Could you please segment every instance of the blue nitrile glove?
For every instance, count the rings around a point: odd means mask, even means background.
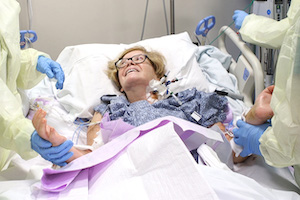
[[[69,152],[72,146],[73,146],[73,142],[70,140],[65,141],[64,143],[58,146],[52,148],[52,144],[48,141],[45,140],[39,136],[36,130],[32,133],[31,138],[31,148],[38,153],[45,159],[51,162],[56,165],[63,166],[67,165],[66,161],[71,157],[73,156],[73,152]]]
[[[262,135],[267,128],[271,125],[270,123],[266,123],[261,125],[251,125],[241,120],[238,120],[236,124],[240,128],[237,128],[233,129],[234,138],[234,142],[238,145],[242,146],[243,150],[240,155],[243,157],[245,157],[251,154],[261,155],[261,153],[259,147],[260,143],[259,140]]]
[[[234,16],[233,14],[232,19],[233,19],[235,23],[235,27],[236,29],[240,29],[244,20],[247,15],[248,17],[248,13],[244,12],[246,11],[239,10],[235,10],[234,12]]]
[[[65,78],[64,73],[59,63],[56,62],[50,59],[43,56],[39,56],[36,68],[39,72],[44,73],[50,78],[54,78],[57,80],[56,87],[58,89],[62,89],[63,87],[64,80]]]

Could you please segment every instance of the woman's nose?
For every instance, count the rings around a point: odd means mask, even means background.
[[[136,64],[131,60],[133,59],[128,59],[126,62],[126,67]]]
[[[129,59],[128,62],[130,65],[134,65],[135,64],[132,59]]]

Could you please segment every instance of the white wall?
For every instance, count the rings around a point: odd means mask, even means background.
[[[32,30],[36,31],[38,35],[38,39],[32,46],[49,54],[55,60],[64,47],[72,45],[88,43],[132,43],[140,40],[141,36],[146,4],[146,0],[31,0],[33,13]],[[228,25],[232,22],[232,14],[235,9],[244,9],[252,0],[174,0],[175,4],[175,33],[179,33],[185,31],[189,33],[193,41],[196,41],[193,35],[193,33],[199,21],[205,17],[211,15],[215,15],[216,19],[216,26],[209,32],[208,39],[211,41],[216,37],[221,26]],[[144,39],[149,38],[166,35],[167,33],[163,9],[163,0],[149,0],[148,11],[144,36]],[[22,9],[20,16],[20,30],[28,29],[27,0],[18,0]],[[170,1],[165,0],[169,25],[170,27]],[[216,41],[213,45],[217,45]]]

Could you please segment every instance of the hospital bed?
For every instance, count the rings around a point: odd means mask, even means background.
[[[209,129],[172,117],[158,119],[127,131],[91,153],[74,161],[64,168],[53,170],[50,163],[39,156],[30,160],[26,161],[15,155],[12,160],[12,166],[0,173],[0,198],[13,199],[154,199],[299,199],[300,191],[293,178],[292,168],[284,168],[278,169],[268,166],[260,156],[250,156],[244,163],[234,164],[232,161],[230,144],[224,137],[217,128]],[[92,117],[94,106],[100,103],[99,99],[103,94],[121,94],[104,73],[108,61],[115,58],[125,49],[132,46],[139,45],[161,52],[167,60],[168,79],[178,78],[182,80],[170,85],[170,91],[177,92],[193,87],[206,92],[223,91],[227,93],[230,107],[234,117],[240,116],[245,109],[252,105],[256,97],[263,89],[263,73],[259,62],[253,53],[234,31],[227,27],[220,28],[219,47],[194,45],[187,32],[149,39],[130,44],[87,44],[66,47],[61,53],[57,60],[64,70],[66,77],[63,90],[56,90],[54,82],[46,78],[33,89],[26,91],[28,99],[24,101],[24,106],[28,111],[29,119],[37,108],[42,108],[48,112],[47,120],[57,131],[73,141],[77,145],[84,145],[86,140],[85,134],[87,129],[80,121]],[[236,61],[228,54],[225,43],[229,38],[242,53]],[[195,161],[190,151],[196,149],[199,154],[199,164]]]

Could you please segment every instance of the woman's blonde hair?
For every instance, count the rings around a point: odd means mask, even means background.
[[[134,51],[140,51],[144,52],[147,56],[151,64],[154,69],[155,73],[159,79],[163,77],[165,73],[165,60],[164,56],[160,53],[156,51],[147,51],[144,47],[140,46],[135,46],[128,49],[127,49],[120,54],[120,56],[113,60],[109,61],[108,65],[108,69],[106,71],[107,74],[110,79],[115,83],[119,90],[122,88],[122,87],[119,81],[118,75],[118,71],[115,65],[115,61],[116,62],[121,58],[122,58],[128,53]]]

